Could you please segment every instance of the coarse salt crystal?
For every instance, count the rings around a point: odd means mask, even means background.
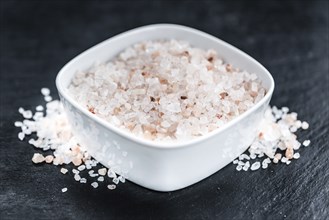
[[[81,176],[79,174],[75,174],[74,177],[74,178],[76,181],[80,181],[81,180]]]
[[[48,102],[52,101],[52,97],[50,96],[45,96],[44,99],[47,103]]]
[[[19,140],[23,141],[22,140],[24,139],[25,135],[23,132],[19,132],[18,135]]]
[[[299,154],[298,152],[294,154],[293,157],[295,159],[299,159],[300,157],[300,152]]]
[[[65,168],[61,168],[60,172],[63,174],[65,174],[69,171]]]
[[[32,158],[33,163],[40,163],[44,162],[45,159],[43,155],[39,153],[35,153]]]
[[[41,94],[45,96],[46,96],[50,95],[50,91],[49,88],[42,88],[41,90]]]
[[[308,147],[310,145],[311,141],[310,140],[306,140],[304,141],[303,142],[303,146]]]
[[[97,188],[98,187],[98,183],[97,182],[93,182],[92,184],[91,182],[91,186],[94,188]]]
[[[309,128],[309,124],[305,121],[303,121],[301,125],[302,129],[304,129],[305,130]]]
[[[113,190],[117,187],[115,186],[117,185],[111,184],[107,186],[108,189]]]
[[[261,162],[256,161],[258,162],[253,163],[250,168],[252,171],[259,169],[261,164],[259,163]]]
[[[98,174],[104,176],[106,175],[107,171],[107,169],[106,168],[102,168],[98,170]]]
[[[36,108],[36,111],[43,111],[44,109],[42,105],[38,105]]]
[[[97,178],[97,181],[103,182],[104,181],[104,177],[102,176],[101,176]]]
[[[81,171],[85,170],[86,166],[85,168],[85,165],[81,165],[77,168],[80,172]]]
[[[62,188],[61,190],[64,194],[65,191],[66,193],[68,189],[66,188]]]

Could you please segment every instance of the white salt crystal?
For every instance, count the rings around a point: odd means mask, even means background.
[[[42,88],[41,90],[41,94],[45,96],[46,96],[50,95],[50,91],[49,88]]]
[[[303,142],[303,146],[308,147],[310,145],[311,141],[310,140],[306,140],[304,141]]]
[[[305,130],[309,128],[309,124],[305,121],[303,121],[301,126],[303,130],[304,129]]]
[[[107,172],[107,169],[106,168],[102,168],[98,170],[98,174],[102,176],[105,176]]]
[[[22,140],[24,139],[25,135],[23,132],[19,132],[18,135],[19,140],[23,141]]]
[[[45,159],[43,155],[38,153],[35,153],[32,158],[33,163],[40,163],[44,162]]]
[[[107,189],[113,190],[117,187],[115,186],[117,185],[111,184],[107,186],[109,188]]]
[[[38,105],[36,108],[37,111],[43,111],[44,109],[42,105]]]
[[[48,102],[52,101],[52,97],[50,96],[45,96],[44,99],[47,103]]]
[[[252,171],[259,169],[261,164],[259,163],[261,162],[256,161],[258,162],[253,163],[250,168]]]
[[[61,190],[64,194],[65,191],[66,193],[68,189],[66,188],[62,188]]]
[[[14,123],[15,127],[22,127],[23,123],[19,121],[17,121]]]
[[[81,171],[85,170],[86,166],[85,165],[81,165],[77,168],[80,172]]]
[[[80,181],[80,183],[87,183],[87,179],[85,178],[81,178]]]
[[[299,159],[300,157],[300,152],[299,154],[298,152],[294,154],[293,157],[295,159]]]
[[[79,174],[75,174],[74,177],[74,178],[76,181],[80,181],[81,180],[81,176]]]
[[[104,178],[105,177],[101,176],[97,178],[97,181],[102,182],[104,181]]]
[[[79,171],[78,170],[73,168],[72,171],[72,173],[77,174],[79,174]]]
[[[98,187],[98,183],[97,182],[93,182],[92,184],[91,182],[91,186],[94,188],[97,188]]]
[[[65,174],[69,171],[67,169],[63,168],[61,168],[60,172],[63,174]]]

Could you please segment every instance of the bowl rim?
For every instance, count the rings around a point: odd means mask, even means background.
[[[138,27],[121,33],[107,39],[95,45],[79,54],[72,59],[61,68],[56,77],[56,86],[59,94],[73,106],[90,119],[95,121],[106,128],[120,136],[147,147],[162,149],[182,148],[200,143],[215,136],[238,123],[263,105],[268,100],[270,100],[274,90],[275,85],[273,77],[265,67],[252,57],[241,50],[226,42],[216,37],[194,28],[176,24],[160,23],[162,24],[154,24]],[[122,129],[117,127],[109,122],[91,113],[80,105],[66,92],[61,79],[70,65],[96,48],[102,47],[102,46],[127,35],[133,35],[153,28],[162,29],[171,29],[179,31],[183,30],[199,36],[213,40],[224,45],[230,49],[235,50],[242,55],[254,62],[257,66],[263,70],[270,82],[270,86],[264,97],[253,106],[243,113],[222,126],[207,134],[190,140],[179,142],[153,141],[142,138]]]

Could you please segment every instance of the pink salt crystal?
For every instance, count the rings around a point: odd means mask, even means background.
[[[45,162],[48,163],[52,163],[54,158],[52,155],[47,155],[45,158]]]
[[[33,163],[40,163],[44,162],[45,159],[43,155],[38,153],[35,153],[32,158]]]
[[[102,168],[98,170],[98,174],[102,176],[105,176],[107,172],[107,169],[106,168]]]

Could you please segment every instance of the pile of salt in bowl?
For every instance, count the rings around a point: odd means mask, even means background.
[[[115,126],[132,133],[137,136],[155,141],[168,142],[184,141],[199,137],[215,130],[252,107],[265,96],[266,91],[257,75],[237,68],[227,63],[212,49],[206,50],[191,46],[187,41],[170,40],[145,41],[132,45],[112,59],[107,62],[98,64],[84,71],[77,71],[73,78],[69,87],[69,94],[84,108]]]

